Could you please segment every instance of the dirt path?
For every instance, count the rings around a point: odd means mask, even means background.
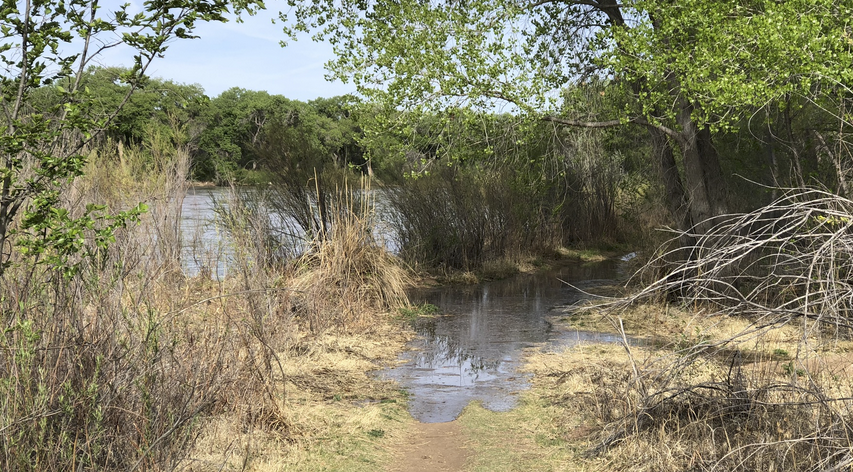
[[[398,457],[388,472],[461,472],[471,452],[466,448],[465,439],[458,423],[454,421],[445,423],[420,423],[415,426],[411,436],[402,447]]]

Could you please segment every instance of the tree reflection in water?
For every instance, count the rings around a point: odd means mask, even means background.
[[[413,350],[403,354],[405,364],[381,372],[384,377],[395,379],[411,394],[409,407],[413,416],[422,422],[440,422],[453,420],[471,400],[481,400],[486,408],[503,412],[515,406],[517,393],[528,386],[526,376],[518,373],[523,349],[538,345],[558,344],[562,345],[594,340],[617,342],[618,337],[599,333],[566,332],[553,329],[548,319],[553,307],[570,304],[582,300],[585,295],[559,281],[564,280],[584,290],[611,284],[624,276],[618,261],[606,261],[598,264],[567,266],[555,272],[535,275],[521,275],[511,279],[474,286],[455,286],[419,291],[411,294],[412,301],[432,303],[441,309],[443,316],[418,319],[413,326],[420,336],[411,345]]]

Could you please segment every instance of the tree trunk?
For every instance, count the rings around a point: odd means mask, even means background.
[[[727,212],[725,182],[723,178],[718,156],[712,142],[710,131],[707,127],[700,129],[692,118],[693,105],[680,95],[680,83],[674,75],[669,74],[670,89],[677,109],[676,121],[680,128],[678,141],[682,152],[682,159],[685,171],[683,186],[681,181],[673,154],[672,143],[662,130],[652,128],[652,141],[660,165],[670,211],[683,231],[691,230],[697,234],[704,234],[715,225],[717,217]],[[611,26],[618,27],[627,27],[620,5],[616,0],[600,0],[593,6],[606,15]],[[635,93],[640,92],[645,86],[642,81],[633,81],[632,86]],[[650,12],[650,17],[653,27],[658,27],[655,17]]]
[[[704,234],[716,224],[716,217],[726,212],[725,197],[725,184],[723,179],[718,156],[711,142],[710,132],[706,129],[699,130],[691,116],[692,107],[684,103],[678,113],[676,119],[681,129],[682,140],[681,144],[683,161],[685,170],[686,187],[693,229],[698,234]]]
[[[664,185],[667,206],[670,214],[678,229],[686,231],[692,226],[691,216],[684,188],[674,155],[671,140],[661,131],[651,128],[650,132],[653,152],[658,164],[660,177]],[[682,245],[691,241],[683,240]]]

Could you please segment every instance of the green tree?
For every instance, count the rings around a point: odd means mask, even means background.
[[[128,102],[135,89],[144,83],[146,70],[155,58],[165,53],[171,40],[192,38],[198,22],[226,21],[225,15],[231,8],[237,13],[263,5],[251,0],[228,1],[212,0],[146,1],[139,13],[129,13],[127,4],[110,11],[97,1],[69,0],[28,0],[23,2],[5,1],[0,16],[0,62],[4,66],[0,78],[0,99],[3,111],[0,138],[0,275],[10,260],[13,244],[21,246],[36,259],[62,265],[66,258],[80,249],[85,232],[96,229],[98,238],[106,245],[113,229],[123,224],[134,212],[109,217],[101,207],[89,206],[83,216],[73,217],[58,207],[62,183],[81,174],[85,161],[83,151],[111,122]],[[84,83],[86,69],[106,50],[120,46],[131,49],[134,55],[133,66],[117,76],[116,81],[129,87],[112,110],[97,109],[97,99]],[[42,88],[52,88],[58,99],[45,101]]]
[[[92,117],[108,118],[115,110],[120,110],[112,120],[105,134],[109,137],[127,144],[142,144],[148,134],[174,125],[186,126],[194,122],[199,127],[198,121],[208,105],[208,99],[200,85],[178,84],[165,79],[146,77],[133,85],[123,82],[121,77],[129,72],[127,68],[115,67],[96,67],[85,71],[82,83],[82,87],[87,87],[94,102],[92,106]],[[126,103],[120,107],[126,96]]]
[[[335,201],[347,187],[345,179],[355,171],[367,174],[370,169],[363,157],[359,141],[360,130],[353,121],[347,96],[328,99],[321,99],[306,103],[298,101],[280,101],[251,148],[270,181],[270,202],[275,209],[295,223],[292,228],[286,228],[286,237],[300,239],[306,234],[316,238],[324,239],[333,219],[332,211]]]
[[[256,169],[268,158],[259,156],[258,150],[267,147],[265,141],[274,135],[276,140],[281,138],[280,128],[299,131],[301,139],[311,141],[311,154],[319,156],[338,167],[350,165],[358,166],[369,174],[370,168],[359,143],[361,130],[352,111],[356,102],[349,96],[322,98],[306,103],[288,99],[280,95],[271,95],[266,92],[232,88],[211,100],[202,117],[204,127],[199,139],[200,154],[195,173],[197,177],[222,181],[235,177],[234,172],[244,169]]]
[[[257,167],[258,160],[253,148],[257,146],[264,129],[278,113],[287,108],[290,101],[283,97],[262,91],[254,91],[233,87],[212,99],[202,115],[204,126],[199,138],[199,153],[194,174],[198,179],[224,182],[235,177],[234,173],[239,169]]]
[[[600,128],[631,124],[646,126],[671,209],[680,226],[705,231],[713,224],[713,217],[727,210],[726,185],[713,139],[714,133],[766,103],[792,93],[812,95],[818,82],[837,89],[850,85],[849,5],[840,0],[778,2],[762,1],[727,3],[703,0],[674,3],[662,0],[618,2],[611,0],[482,1],[328,1],[292,2],[293,10],[282,17],[291,23],[287,32],[312,31],[331,40],[339,57],[331,67],[335,76],[353,81],[364,96],[385,103],[387,110],[430,109],[450,117],[460,107],[492,109],[502,103],[510,103],[516,113],[566,126]],[[572,83],[582,83],[596,77],[606,78],[629,94],[622,109],[613,115],[587,116],[560,107],[559,91]]]
[[[373,171],[370,161],[366,156],[360,144],[362,131],[357,121],[357,115],[353,112],[358,105],[358,100],[351,96],[339,96],[328,98],[319,98],[308,103],[308,105],[317,115],[317,127],[322,145],[333,159],[336,167],[353,166],[359,169],[365,174],[372,175]]]

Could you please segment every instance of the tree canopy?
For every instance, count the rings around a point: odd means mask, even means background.
[[[684,229],[697,225],[701,232],[727,209],[726,194],[714,138],[758,110],[795,94],[814,101],[830,92],[849,94],[851,53],[850,4],[839,0],[777,2],[769,0],[730,3],[702,0],[673,3],[669,1],[555,0],[520,2],[515,0],[421,1],[289,1],[292,9],[281,16],[289,22],[285,32],[310,31],[331,41],[339,58],[330,65],[334,76],[352,81],[366,98],[380,102],[390,111],[425,109],[458,115],[458,108],[493,110],[501,103],[509,103],[516,114],[536,120],[543,119],[566,126],[597,128],[633,124],[647,127],[675,218]],[[561,105],[562,91],[571,84],[581,84],[600,79],[626,92],[622,108],[606,115],[588,116]],[[849,119],[833,110],[837,118],[849,126]]]

